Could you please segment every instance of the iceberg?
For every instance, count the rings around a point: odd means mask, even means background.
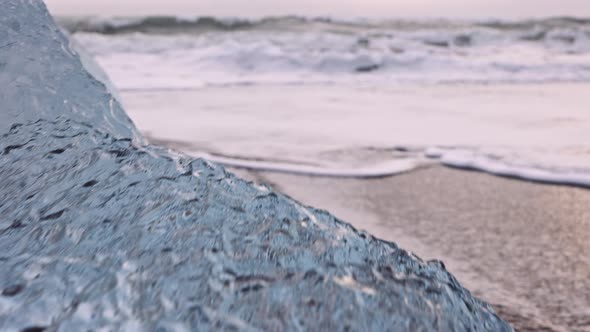
[[[167,149],[147,144],[108,88],[89,73],[40,0],[4,0],[0,7],[0,331],[190,331],[194,330],[295,331],[307,330],[396,331],[512,331],[511,327],[494,313],[491,307],[473,296],[437,261],[425,262],[391,242],[381,241],[320,210],[307,207],[270,188],[245,181],[206,160],[194,159]]]

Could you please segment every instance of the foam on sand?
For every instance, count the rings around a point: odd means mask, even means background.
[[[275,83],[280,84],[339,83],[371,82],[377,84],[408,83],[505,83],[590,82],[590,21],[567,18],[510,22],[453,21],[445,20],[355,20],[347,21],[294,17],[273,17],[256,20],[224,19],[209,17],[187,18],[165,17],[147,17],[143,18],[63,18],[61,22],[107,71],[120,89],[130,91],[161,89],[190,89],[208,86]]]
[[[590,187],[590,170],[573,168],[567,169],[562,169],[545,165],[537,165],[529,163],[519,163],[514,160],[500,158],[497,156],[491,156],[488,154],[472,150],[460,149],[446,149],[432,148],[425,151],[426,156],[439,160],[441,164],[452,167],[481,171],[495,175],[514,178],[543,183],[568,185],[584,187]]]
[[[376,178],[396,175],[411,171],[429,163],[428,161],[411,158],[409,159],[394,159],[374,164],[370,164],[362,166],[344,168],[339,165],[319,165],[315,166],[290,163],[275,162],[271,161],[249,160],[219,156],[202,152],[200,153],[191,153],[191,155],[212,161],[228,167],[255,170],[286,173],[301,175],[346,178]]]

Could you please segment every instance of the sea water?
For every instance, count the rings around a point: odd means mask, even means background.
[[[256,19],[222,19],[210,17],[62,18],[58,20],[105,70],[121,93],[123,101],[134,120],[153,140],[171,144],[183,150],[230,166],[327,176],[367,177],[390,175],[437,163],[537,181],[590,186],[590,20],[563,17],[532,20],[437,20],[364,19],[348,20],[287,16]]]

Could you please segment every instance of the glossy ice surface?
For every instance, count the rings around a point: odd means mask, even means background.
[[[306,207],[277,192],[248,183],[210,163],[189,158],[158,147],[142,145],[142,139],[117,102],[93,76],[88,74],[66,39],[55,26],[41,1],[5,0],[0,6],[0,235],[0,331],[49,330],[74,331],[88,330],[159,331],[217,330],[388,330],[511,331],[489,306],[471,296],[439,262],[425,262],[392,244],[358,231],[325,212]]]

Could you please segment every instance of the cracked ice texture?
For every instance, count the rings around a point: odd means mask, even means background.
[[[116,100],[84,68],[40,1],[8,0],[0,3],[0,228],[0,331],[16,331],[34,328],[67,331],[95,330],[110,331],[266,330],[271,331],[323,330],[384,331],[413,330],[452,331],[511,331],[492,309],[465,290],[440,262],[425,262],[392,244],[360,232],[326,212],[309,208],[271,189],[243,181],[218,166],[146,144]]]

